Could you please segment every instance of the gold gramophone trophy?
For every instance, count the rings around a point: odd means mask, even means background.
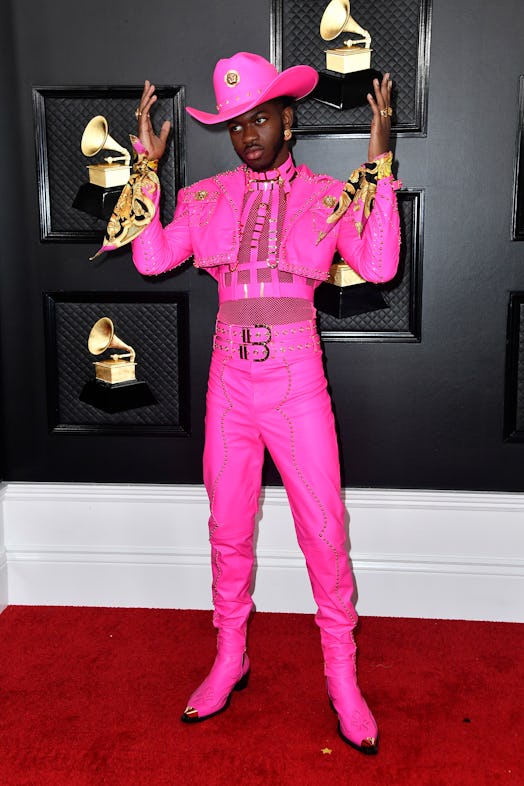
[[[146,383],[136,379],[136,354],[134,349],[116,336],[112,320],[108,317],[101,317],[93,326],[89,334],[87,345],[89,352],[93,355],[101,355],[109,350],[126,350],[122,352],[114,352],[102,359],[94,362],[95,372],[95,380],[91,380],[85,385],[80,397],[81,400],[107,412],[115,413],[155,403],[155,399]]]
[[[114,207],[123,187],[129,179],[131,171],[131,155],[129,151],[118,143],[109,133],[108,123],[105,117],[100,114],[91,119],[84,129],[81,141],[81,151],[87,157],[92,157],[104,150],[117,151],[122,155],[114,156],[107,156],[100,162],[87,165],[89,176],[89,181],[81,186],[73,203],[73,207],[107,221],[110,217]]]
[[[89,352],[94,355],[99,355],[109,349],[124,349],[129,351],[122,353],[116,353],[105,359],[94,362],[96,379],[111,385],[132,381],[136,379],[135,373],[136,365],[135,360],[136,354],[134,349],[122,341],[115,335],[113,321],[108,317],[103,317],[95,323],[89,334],[88,345]]]
[[[347,109],[367,104],[367,93],[373,93],[373,78],[383,78],[381,73],[371,68],[371,34],[359,25],[350,13],[350,0],[331,0],[325,10],[320,23],[320,34],[323,40],[332,41],[344,33],[360,36],[346,38],[341,45],[326,49],[326,70],[319,71],[319,83],[311,97],[338,109]]]

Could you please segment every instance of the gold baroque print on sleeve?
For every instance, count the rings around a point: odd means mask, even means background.
[[[372,162],[368,162],[353,171],[344,185],[340,198],[332,214],[327,218],[327,223],[332,224],[339,220],[354,202],[354,210],[358,211],[360,207],[359,201],[364,207],[364,218],[369,217],[374,202],[378,180],[391,175],[392,152],[380,157]]]
[[[93,259],[105,250],[119,248],[137,238],[143,230],[151,221],[155,214],[155,205],[151,198],[160,186],[157,174],[158,160],[149,161],[144,154],[135,154],[132,174],[122,190],[107,225],[102,248],[90,259]],[[130,135],[132,143],[136,138]]]

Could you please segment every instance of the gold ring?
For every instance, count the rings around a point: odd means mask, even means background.
[[[392,107],[388,106],[381,109],[380,110],[380,115],[383,117],[391,117],[393,113]]]
[[[137,107],[137,109],[135,111],[135,115],[136,119],[139,119],[141,117],[142,113],[139,107]]]

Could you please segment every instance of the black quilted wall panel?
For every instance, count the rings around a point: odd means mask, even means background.
[[[372,68],[382,72],[391,71],[395,86],[393,131],[409,135],[425,135],[431,12],[431,0],[381,0],[371,3],[361,0],[354,0],[350,5],[351,16],[364,28],[370,32],[372,40]],[[325,70],[325,49],[340,46],[348,34],[344,34],[329,42],[322,40],[319,31],[320,20],[328,3],[324,0],[273,0],[272,19],[273,60],[280,69],[303,63],[308,64],[319,70]],[[348,134],[367,133],[369,128],[369,106],[340,110],[314,100],[307,99],[299,104],[296,123],[298,133],[313,134]]]
[[[524,309],[521,304],[521,327],[519,339],[518,357],[517,364],[517,393],[516,416],[516,428],[521,434],[524,440],[524,313]]]
[[[344,318],[339,318],[319,311],[319,324],[323,339],[328,341],[371,340],[386,340],[411,341],[420,339],[421,323],[420,301],[421,297],[422,269],[423,192],[419,190],[398,191],[398,199],[402,240],[399,270],[393,280],[378,287],[389,307]]]
[[[516,428],[521,434],[524,440],[524,305],[520,305],[520,327],[517,362],[517,391],[516,414]]]
[[[508,325],[506,376],[505,425],[504,430],[506,441],[524,442],[524,292],[513,292],[510,297]]]
[[[115,295],[46,293],[44,303],[46,316],[47,362],[50,425],[51,430],[68,432],[83,430],[98,432],[130,430],[134,433],[187,433],[188,423],[187,401],[189,381],[187,363],[187,302],[184,295],[168,295],[164,300],[152,302],[139,295]],[[87,342],[92,326],[102,317],[108,317],[113,321],[115,335],[136,351],[136,379],[147,384],[155,403],[112,413],[80,399],[85,386],[96,378],[93,363],[119,350],[110,350],[95,356],[88,351]]]
[[[103,151],[91,157],[84,156],[80,147],[83,132],[90,119],[97,115],[103,115],[108,121],[109,136],[132,152],[129,133],[136,133],[135,110],[142,90],[138,87],[88,87],[82,88],[38,87],[33,89],[33,103],[38,166],[41,236],[42,240],[96,240],[102,237],[107,222],[77,209],[72,206],[80,186],[88,181],[87,165],[100,161],[112,151]],[[162,188],[161,217],[164,223],[169,222],[173,215],[177,190],[184,184],[183,87],[161,87],[156,91],[159,97],[154,108],[154,121],[158,128],[165,119],[172,123],[172,132],[159,171]]]
[[[524,75],[520,75],[519,80],[518,123],[518,128],[515,159],[514,174],[514,188],[513,201],[512,224],[512,238],[515,240],[524,240]]]

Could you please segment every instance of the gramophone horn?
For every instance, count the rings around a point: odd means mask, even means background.
[[[366,45],[369,45],[371,38],[370,34],[357,23],[350,14],[350,0],[331,0],[323,14],[320,25],[320,35],[325,40],[332,40],[343,32],[350,32],[362,34],[366,39]]]
[[[88,339],[88,349],[91,354],[98,355],[108,349],[113,348],[125,349],[129,351],[130,355],[130,362],[134,362],[136,354],[133,348],[126,344],[117,337],[114,332],[114,326],[112,320],[107,317],[103,317],[95,323],[90,332]]]
[[[92,118],[84,129],[81,142],[81,148],[82,152],[86,157],[90,157],[96,154],[103,149],[116,150],[122,152],[126,159],[126,163],[129,164],[130,158],[130,154],[128,150],[123,147],[110,136],[108,132],[108,124],[106,119],[103,115],[99,115]]]

